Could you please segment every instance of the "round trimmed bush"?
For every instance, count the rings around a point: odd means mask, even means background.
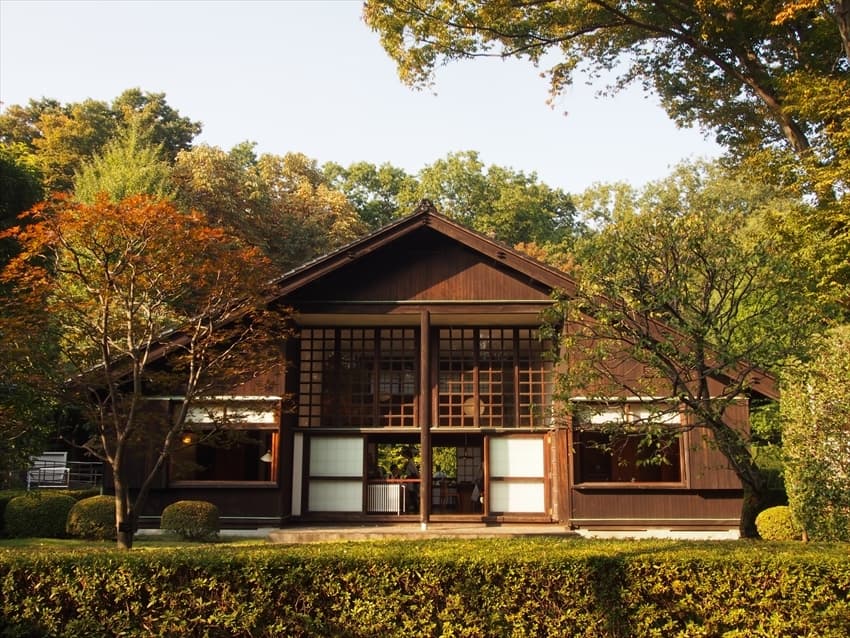
[[[71,496],[41,492],[34,492],[14,498],[7,504],[4,516],[6,532],[11,537],[31,537],[60,538],[65,536],[66,524],[70,511],[76,502]]]
[[[206,501],[195,501],[185,500],[176,502],[164,508],[161,518],[161,529],[176,533],[182,538],[188,540],[203,540],[216,538],[220,529],[220,516],[219,509],[213,504]]]
[[[775,506],[764,510],[756,517],[756,529],[763,540],[779,541],[802,540],[802,528],[795,520],[789,506]]]
[[[71,509],[68,516],[66,530],[69,535],[82,538],[100,540],[116,540],[115,497],[99,495],[79,500]]]

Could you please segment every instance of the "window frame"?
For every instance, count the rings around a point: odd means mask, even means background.
[[[168,486],[175,487],[278,487],[278,479],[280,436],[280,398],[236,396],[198,400],[187,415],[180,438],[184,445],[171,453],[168,463]],[[253,444],[236,442],[232,447],[204,445],[203,435],[214,431],[228,431],[248,434],[255,433],[259,445],[258,468],[268,468],[268,478],[252,479],[231,479],[173,478],[180,471],[174,466],[181,461],[198,462],[198,453],[202,448],[212,450],[214,457],[236,450],[247,458],[252,451]],[[268,463],[261,459],[267,453],[272,457]],[[190,453],[194,454],[192,459],[180,459]]]
[[[608,441],[602,442],[610,445],[610,437],[619,435],[627,440],[626,445],[631,446],[628,441],[643,438],[646,434],[636,428],[634,434],[606,431],[605,425],[618,422],[605,419],[610,415],[617,413],[623,415],[623,425],[643,419],[648,407],[650,415],[654,407],[665,406],[665,402],[651,402],[626,401],[604,406],[597,404],[584,404],[586,411],[591,414],[590,423],[583,422],[581,417],[574,416],[570,430],[572,457],[572,484],[578,488],[633,488],[648,489],[683,488],[687,486],[687,458],[686,433],[682,426],[684,415],[680,408],[675,409],[669,404],[657,413],[664,416],[659,421],[668,423],[679,432],[675,434],[675,458],[678,462],[678,478],[669,480],[652,480],[633,478],[627,481],[619,478],[623,474],[616,468],[621,467],[636,473],[641,471],[637,454],[639,448],[634,450],[635,456],[624,464],[618,464],[616,450],[595,450],[585,445],[581,438],[583,434],[593,437],[608,437]],[[594,478],[586,479],[589,475],[586,465],[591,461],[586,455],[592,454],[603,459],[607,457],[608,463],[608,470],[606,474],[611,479]]]

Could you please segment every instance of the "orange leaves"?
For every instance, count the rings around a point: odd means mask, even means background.
[[[243,245],[220,229],[209,227],[201,213],[183,214],[169,202],[139,195],[111,203],[104,195],[89,206],[58,195],[30,211],[31,224],[12,229],[5,234],[17,240],[23,249],[2,273],[2,279],[14,287],[16,305],[22,317],[46,316],[59,325],[65,353],[74,360],[105,363],[107,358],[149,349],[159,336],[202,315],[214,323],[250,308],[272,276],[268,262],[257,250]]]

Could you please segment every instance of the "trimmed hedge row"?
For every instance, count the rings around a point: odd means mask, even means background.
[[[729,638],[795,636],[846,638],[850,624],[850,567],[847,546],[736,542],[711,543],[640,541],[625,543],[546,539],[501,539],[269,546],[133,551],[64,552],[47,555],[31,552],[0,552],[0,636],[189,636],[494,637],[574,636],[592,638],[725,636]]]

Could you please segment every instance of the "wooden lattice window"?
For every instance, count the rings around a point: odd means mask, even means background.
[[[418,388],[416,367],[418,348],[415,330],[411,328],[326,328],[302,330],[301,353],[299,425],[303,427],[333,426],[358,428],[388,426],[414,427]]]
[[[439,373],[438,425],[458,427],[527,427],[548,425],[551,405],[551,365],[544,357],[546,346],[539,340],[536,330],[528,328],[446,328],[439,331]]]

